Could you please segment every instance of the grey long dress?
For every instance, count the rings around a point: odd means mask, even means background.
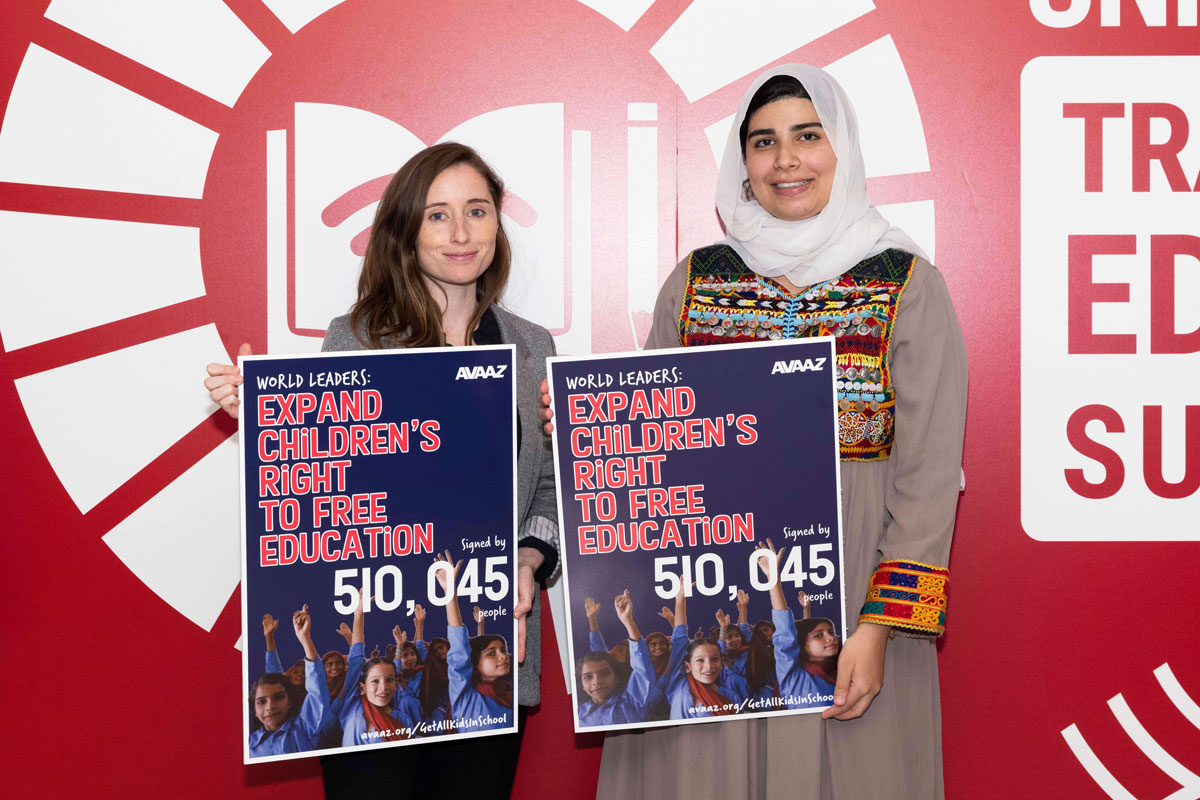
[[[605,740],[597,800],[679,800],[786,798],[793,800],[943,799],[940,703],[934,641],[896,636],[887,643],[884,687],[864,716],[852,721],[824,721],[816,714],[694,725],[607,736]],[[965,343],[941,273],[920,258],[900,299],[890,346],[892,375],[897,394],[895,439],[890,458],[881,462],[841,462],[848,635],[856,628],[857,607],[865,599],[871,575],[881,560],[904,559],[945,566],[948,561],[958,490],[965,416],[967,377]],[[679,347],[677,324],[688,271],[686,259],[670,274],[658,297],[647,348]]]

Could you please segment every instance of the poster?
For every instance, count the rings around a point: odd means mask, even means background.
[[[448,736],[476,736],[516,730],[515,624],[513,619],[516,433],[513,347],[507,346],[244,358],[240,422],[243,502],[243,672],[247,703],[243,727],[244,759],[249,763],[369,747],[417,744]]]
[[[797,342],[773,342],[550,360],[556,458],[576,731],[614,730],[818,711],[832,704],[836,661],[845,622],[833,339],[816,338]]]

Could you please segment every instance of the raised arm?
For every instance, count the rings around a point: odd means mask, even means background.
[[[305,683],[306,693],[299,716],[304,726],[311,734],[316,735],[325,721],[330,705],[330,699],[323,668],[311,635],[311,620],[307,604],[300,610],[293,613],[293,629],[305,653]]]
[[[769,590],[769,595],[773,611],[786,610],[787,606],[783,592],[782,583],[778,578],[779,572],[782,567],[782,557],[787,548],[783,546],[776,550],[771,540],[767,538],[766,545],[760,542],[756,545],[758,549],[768,549],[775,559],[776,571],[776,580]],[[770,556],[763,554],[758,556],[757,563],[765,578],[770,575]]]
[[[477,629],[477,636],[483,636],[485,633],[485,618],[481,608],[477,605],[473,607],[473,617],[476,623]]]
[[[315,662],[320,660],[311,636],[311,619],[309,615],[307,603],[302,608],[293,614],[293,625],[294,631],[303,649],[306,661]]]
[[[630,643],[638,641],[642,638],[638,627],[633,618],[633,606],[629,591],[627,588],[622,595],[618,595],[614,600],[614,605],[619,619],[625,627]]]
[[[644,710],[655,682],[655,673],[647,646],[634,619],[633,604],[627,588],[623,594],[616,596],[614,604],[618,618],[625,627],[629,641],[631,673],[625,689],[626,695],[640,710]]]
[[[268,613],[262,617],[262,622],[265,645],[265,672],[270,673],[283,673],[283,668],[276,647],[275,632],[278,627],[278,620]]]
[[[365,588],[360,591],[359,601],[353,613],[353,623],[350,643],[352,647],[356,644],[365,644],[365,635],[364,608],[367,596]]]
[[[463,562],[459,560],[456,564],[452,559],[448,549],[444,555],[440,554],[434,557],[436,562],[446,564],[445,568],[437,570],[435,574],[438,582],[446,592],[447,596],[446,611],[448,627],[463,627],[463,622],[457,596],[457,574]]]
[[[669,606],[664,605],[658,613],[659,616],[666,620],[672,630],[675,626],[675,615]]]
[[[424,642],[424,624],[427,613],[423,606],[415,603],[413,613],[414,634],[416,642]]]
[[[598,618],[601,607],[592,597],[586,597],[584,603],[585,613],[587,617],[589,625],[589,649],[596,652],[604,652],[608,649],[600,629]]]
[[[348,648],[353,645],[353,636],[352,629],[345,622],[341,622],[335,632],[342,636],[345,640]]]
[[[686,602],[685,586],[681,580],[675,602],[674,623],[674,627],[682,627],[686,629],[687,625]]]

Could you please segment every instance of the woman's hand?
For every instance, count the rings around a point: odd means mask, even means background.
[[[658,615],[668,622],[669,626],[673,629],[675,626],[675,616],[673,611],[667,606],[663,606],[658,613]]]
[[[481,608],[477,605],[473,607],[473,617],[477,625],[477,636],[481,636],[485,634],[485,618]]]
[[[517,600],[514,610],[514,616],[517,622],[517,664],[523,663],[525,656],[526,628],[527,617],[532,611],[533,601],[537,588],[534,575],[544,562],[544,555],[535,547],[518,547],[517,552],[518,573],[517,578]]]
[[[726,626],[730,624],[730,618],[721,608],[716,611],[715,617],[720,630],[723,631]]]
[[[349,625],[344,622],[343,621],[335,632],[342,636],[346,641],[348,647],[352,644],[352,631]]]
[[[232,417],[236,419],[239,414],[239,408],[240,402],[238,388],[243,382],[243,377],[238,366],[233,365],[210,363],[206,368],[209,377],[204,380],[204,387],[209,390],[211,399],[216,403]],[[245,356],[252,355],[251,346],[247,343],[243,343],[238,350],[238,356]]]
[[[395,647],[396,647],[397,657],[399,657],[400,650],[407,641],[407,634],[399,625],[395,625],[392,630]]]
[[[544,422],[544,429],[546,434],[553,434],[554,426],[552,422],[553,412],[550,407],[551,399],[549,392],[548,381],[544,379],[541,383],[538,390],[539,412],[539,416]]]
[[[834,691],[834,705],[822,711],[822,718],[847,720],[863,716],[882,687],[883,681],[886,647],[890,632],[890,627],[869,623],[862,623],[843,645],[838,661],[837,682]]]
[[[802,611],[802,619],[809,619],[811,614],[811,602],[809,597],[805,591],[800,590],[797,595]]]

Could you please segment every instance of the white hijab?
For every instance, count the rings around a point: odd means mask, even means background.
[[[836,277],[866,258],[894,247],[926,258],[909,236],[891,224],[871,205],[866,192],[866,177],[855,112],[842,87],[825,71],[806,65],[794,64],[772,68],[758,77],[743,97],[729,135],[718,177],[716,206],[727,231],[726,241],[755,273],[770,278],[784,276],[796,286],[807,286]],[[828,204],[818,215],[802,221],[781,220],[764,210],[751,193],[748,201],[742,191],[747,178],[739,132],[752,97],[769,78],[784,74],[798,79],[808,93],[838,161]]]

